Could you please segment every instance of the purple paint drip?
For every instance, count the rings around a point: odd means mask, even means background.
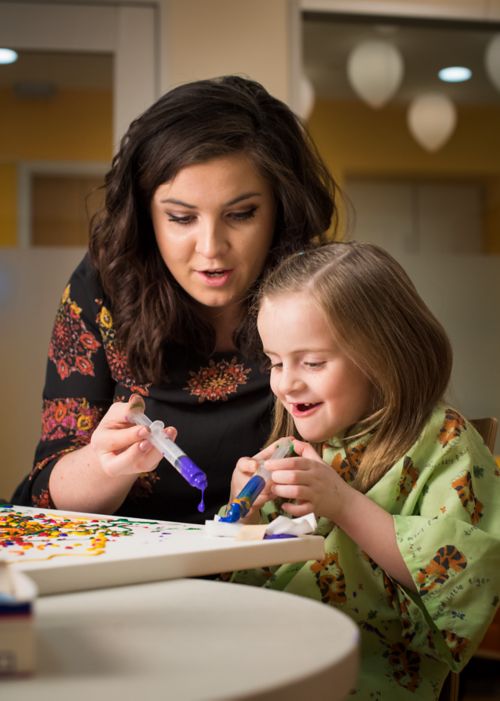
[[[151,421],[143,412],[133,410],[129,418],[130,421],[139,425],[147,427],[149,431],[148,439],[157,450],[171,463],[190,485],[198,489],[202,492],[201,501],[198,507],[198,511],[204,511],[205,507],[204,500],[204,494],[208,484],[208,480],[206,475],[182,450],[179,446],[165,435],[163,422],[159,420]]]
[[[187,456],[182,454],[176,461],[176,466],[181,474],[191,486],[201,490],[201,500],[198,506],[198,511],[203,512],[205,508],[204,499],[204,494],[207,487],[207,475]]]

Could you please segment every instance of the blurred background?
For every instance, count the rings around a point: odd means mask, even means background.
[[[30,469],[40,423],[41,395],[49,337],[58,301],[69,275],[85,251],[89,215],[100,203],[98,187],[127,124],[167,89],[184,81],[238,72],[259,81],[301,115],[331,170],[349,197],[352,206],[343,212],[342,224],[350,227],[348,237],[379,243],[393,253],[407,269],[425,300],[447,328],[455,350],[455,366],[449,399],[469,417],[500,416],[500,324],[495,306],[500,297],[500,0],[462,0],[410,2],[275,0],[194,0],[5,2],[0,0],[0,46],[15,50],[18,60],[0,66],[0,373],[2,396],[0,415],[0,496],[8,499],[18,481]],[[460,82],[444,82],[437,73],[444,67],[469,68],[470,76]]]

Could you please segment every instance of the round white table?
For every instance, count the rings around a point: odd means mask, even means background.
[[[1,682],[1,701],[17,701],[30,698],[39,701],[164,700],[191,701],[232,699],[286,701],[327,698],[331,701],[345,699],[356,678],[358,663],[358,629],[349,618],[331,607],[299,596],[252,587],[199,579],[182,579],[154,583],[48,596],[36,600],[35,623],[37,646],[36,674],[27,678],[12,678]]]

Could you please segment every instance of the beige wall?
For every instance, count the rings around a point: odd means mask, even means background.
[[[292,14],[295,3],[284,0],[165,0],[163,4],[162,36],[164,41],[162,85],[164,89],[186,81],[217,76],[229,73],[240,73],[263,83],[271,93],[286,101],[289,97],[289,74],[291,55],[290,51]]]

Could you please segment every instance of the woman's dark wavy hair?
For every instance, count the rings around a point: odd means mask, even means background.
[[[205,353],[214,351],[215,331],[200,315],[193,300],[176,282],[164,264],[156,243],[150,213],[150,204],[157,187],[170,180],[184,167],[243,151],[271,185],[276,203],[276,221],[274,235],[263,275],[285,256],[310,245],[328,239],[336,221],[335,199],[338,189],[301,122],[285,104],[271,95],[257,82],[236,75],[182,84],[166,93],[131,124],[105,178],[105,205],[91,220],[89,248],[91,259],[99,274],[111,307],[118,345],[125,354],[135,378],[141,382],[158,381],[165,376],[167,361],[165,351],[167,342],[194,347]],[[251,355],[259,348],[253,319],[243,314],[243,320],[234,337],[238,348]],[[260,278],[248,292],[246,303],[252,304]]]

